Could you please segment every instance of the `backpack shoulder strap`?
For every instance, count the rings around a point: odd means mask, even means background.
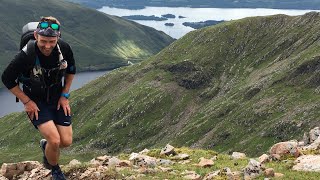
[[[35,48],[35,40],[29,40],[28,42],[21,50],[27,55],[28,59],[28,60],[35,61],[36,61],[35,63],[36,65],[38,60],[39,61],[37,57],[36,59]],[[16,102],[19,102],[19,100],[16,96]],[[18,86],[19,84],[19,78],[18,80]],[[41,63],[39,62],[38,62],[39,64]]]
[[[59,58],[59,62],[63,61],[64,59],[64,57],[59,44],[61,43],[61,40],[58,40],[57,47],[59,55],[58,54]]]
[[[36,43],[35,45],[35,40],[30,40],[22,49],[28,57],[29,58],[34,60],[36,58],[35,47]]]

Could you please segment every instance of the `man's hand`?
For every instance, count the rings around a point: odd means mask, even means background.
[[[70,116],[71,114],[71,109],[69,105],[69,101],[68,99],[64,97],[60,97],[59,102],[58,100],[57,110],[61,109],[59,108],[62,107],[64,112],[65,116]]]
[[[17,84],[16,86],[10,89],[11,92],[23,102],[25,110],[31,121],[35,118],[34,117],[38,120],[38,111],[40,111],[40,110],[35,102],[30,99],[20,88]]]
[[[38,111],[40,111],[40,110],[35,102],[31,100],[30,100],[24,104],[25,111],[26,111],[31,121],[34,119],[34,116],[37,121],[38,119]]]

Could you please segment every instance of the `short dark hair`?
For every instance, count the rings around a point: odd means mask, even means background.
[[[52,16],[48,16],[46,17],[41,17],[41,18],[39,22],[47,22],[58,23],[56,24],[61,25],[57,18],[56,18]]]

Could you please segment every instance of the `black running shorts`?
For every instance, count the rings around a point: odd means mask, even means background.
[[[57,125],[65,126],[69,126],[72,124],[71,120],[71,116],[65,116],[62,106],[58,111],[57,108],[57,103],[51,104],[44,102],[38,102],[37,105],[40,110],[39,112],[38,110],[38,120],[35,119],[35,116],[34,118],[32,121],[32,122],[36,129],[40,124],[42,124],[51,120]]]

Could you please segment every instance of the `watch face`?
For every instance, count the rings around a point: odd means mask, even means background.
[[[68,99],[70,96],[70,94],[68,93],[62,93],[62,96]]]

